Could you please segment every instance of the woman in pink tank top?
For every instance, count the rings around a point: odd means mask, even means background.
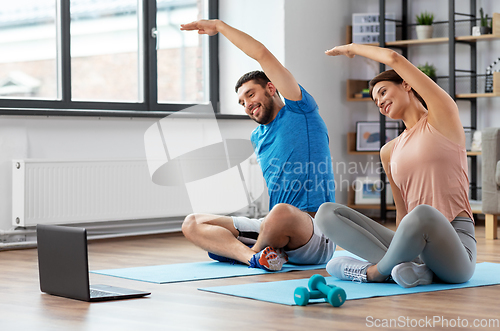
[[[468,199],[469,185],[464,132],[456,104],[449,94],[400,54],[390,49],[364,45],[351,44],[335,47],[325,53],[331,56],[344,55],[350,58],[359,55],[385,64],[393,68],[380,74],[370,82],[370,94],[382,114],[391,119],[404,121],[406,129],[400,136],[386,144],[380,151],[381,160],[391,186],[396,207],[396,231],[392,231],[363,215],[343,205],[332,203],[323,203],[316,216],[318,227],[339,246],[367,260],[367,262],[348,257],[333,258],[327,265],[327,272],[341,279],[369,282],[381,282],[391,278],[403,287],[429,284],[434,280],[452,283],[461,283],[469,280],[475,270],[476,252],[472,214]]]

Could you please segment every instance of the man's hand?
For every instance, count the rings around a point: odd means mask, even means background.
[[[218,20],[200,20],[185,24],[181,24],[181,26],[180,30],[186,31],[190,31],[197,30],[199,34],[206,34],[210,36],[216,35],[219,31],[217,29],[217,24]]]

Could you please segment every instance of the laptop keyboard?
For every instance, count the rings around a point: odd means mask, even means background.
[[[96,298],[112,296],[114,294],[112,293],[99,290],[91,289],[90,290],[90,297],[92,298]]]

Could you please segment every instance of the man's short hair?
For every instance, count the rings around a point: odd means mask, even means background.
[[[235,86],[235,92],[238,92],[238,89],[244,84],[249,81],[253,81],[261,86],[266,89],[267,83],[271,82],[267,76],[263,71],[255,70],[257,71],[252,71],[245,74],[241,77],[240,77]]]

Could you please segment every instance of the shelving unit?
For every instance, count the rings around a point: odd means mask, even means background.
[[[356,99],[355,94],[362,90],[369,87],[368,86],[369,81],[365,80],[348,80],[347,82],[346,91],[347,101],[371,101],[371,98],[357,98]]]
[[[423,45],[442,44],[448,44],[449,72],[449,92],[455,99],[468,100],[470,104],[470,130],[477,130],[477,98],[483,98],[500,97],[499,93],[477,93],[477,78],[473,78],[477,73],[477,55],[476,42],[489,41],[500,39],[500,14],[494,13],[493,33],[488,35],[455,37],[456,16],[465,16],[470,22],[470,30],[476,23],[477,19],[476,15],[477,11],[476,0],[470,0],[470,14],[459,13],[455,12],[455,0],[448,0],[448,37],[443,37],[420,40],[409,39],[409,24],[407,16],[408,8],[408,0],[401,0],[402,19],[396,22],[402,27],[402,34],[404,39],[385,43],[385,15],[380,15],[379,43],[373,45],[384,47],[399,48],[402,52],[403,56],[407,57],[408,47]],[[385,187],[381,194],[381,205],[354,205],[354,192],[349,192],[348,199],[348,205],[353,208],[361,209],[365,208],[380,209],[380,220],[386,220],[386,210],[393,210],[392,206],[385,204]],[[456,51],[455,46],[459,43],[470,46],[470,70],[459,70],[456,66]],[[471,191],[469,198],[477,200],[477,158],[482,152],[468,152],[467,156],[471,159],[470,176]],[[371,98],[354,98],[354,94],[369,82],[361,80],[347,80],[347,101],[371,101]],[[469,72],[471,78],[470,93],[456,93],[456,72]],[[356,134],[351,132],[347,137],[347,144],[348,154],[367,155],[374,155],[380,152],[359,152],[355,150],[356,144]],[[385,130],[385,116],[380,115],[380,137],[384,136]],[[385,13],[385,0],[379,0],[379,13]],[[383,172],[380,177],[382,182],[387,181]],[[386,70],[385,65],[381,64],[380,71]],[[473,213],[482,213],[477,208]],[[381,148],[385,142],[381,139]]]

